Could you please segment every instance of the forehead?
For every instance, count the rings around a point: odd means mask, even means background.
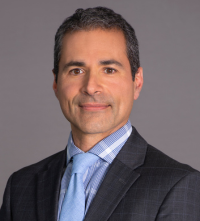
[[[71,33],[67,33],[64,37],[62,42],[61,57],[61,58],[74,59],[74,57],[98,57],[96,56],[105,57],[117,57],[119,58],[125,56],[127,59],[126,46],[126,41],[124,35],[122,31],[116,29],[106,30],[98,29],[94,29],[96,30],[86,30],[78,31]]]

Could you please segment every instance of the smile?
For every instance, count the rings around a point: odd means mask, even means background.
[[[94,104],[89,103],[91,104],[82,104],[78,106],[84,110],[91,111],[96,111],[103,110],[109,107],[111,105],[104,104],[92,103]]]

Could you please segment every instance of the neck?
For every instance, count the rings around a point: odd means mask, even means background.
[[[99,134],[81,134],[73,133],[73,132],[72,130],[72,135],[74,143],[78,148],[85,152],[89,151],[92,148],[99,142],[107,136],[99,136]],[[108,133],[107,137],[109,135]]]
[[[89,151],[92,148],[98,143],[105,138],[119,129],[123,126],[124,126],[127,121],[125,122],[123,122],[116,127],[113,128],[107,131],[103,131],[98,133],[86,133],[78,129],[78,128],[71,124],[72,135],[74,143],[78,148],[85,152]]]

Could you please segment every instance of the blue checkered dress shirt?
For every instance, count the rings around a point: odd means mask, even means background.
[[[98,143],[91,149],[88,152],[92,153],[100,157],[99,158],[94,165],[88,168],[84,175],[83,180],[84,185],[85,189],[86,201],[85,205],[86,205],[85,211],[85,215],[95,195],[107,172],[110,165],[118,153],[119,152],[130,135],[132,131],[132,127],[129,119],[128,122],[121,128],[102,140]],[[71,133],[70,134],[67,146],[67,166],[61,182],[61,187],[59,200],[58,217],[58,221],[61,210],[63,200],[68,187],[71,175],[72,165],[72,157],[77,154],[84,152],[77,147],[76,147],[73,141]]]

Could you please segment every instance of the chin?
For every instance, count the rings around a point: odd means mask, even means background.
[[[96,125],[94,124],[90,125],[92,124],[88,125],[87,124],[85,125],[80,129],[85,133],[89,134],[93,134],[104,133],[105,131],[105,127],[104,129],[103,125]]]
[[[84,123],[78,126],[79,130],[86,134],[98,134],[105,133],[111,129],[112,128],[109,124],[108,126],[108,123],[104,124],[104,122],[97,122],[93,121],[95,122],[90,122]]]

